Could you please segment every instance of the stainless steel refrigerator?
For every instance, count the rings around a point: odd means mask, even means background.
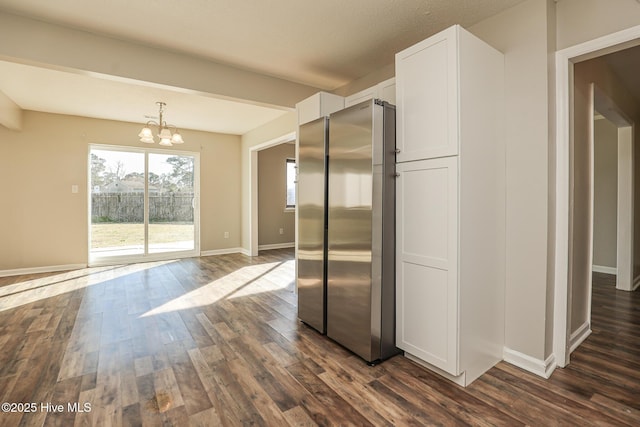
[[[299,128],[298,169],[298,224],[297,257],[298,314],[299,319],[352,351],[371,364],[400,352],[395,345],[395,107],[385,102],[370,100],[333,113],[327,118],[322,118],[303,125]]]
[[[395,107],[386,102],[369,100],[331,114],[329,120],[329,135],[327,221],[327,287],[326,302],[327,336],[349,349],[370,363],[385,359],[397,353],[395,345]]]
[[[326,331],[326,265],[327,213],[326,209],[327,193],[327,178],[328,118],[324,117],[300,126],[298,138],[297,212],[298,216],[297,263],[298,318],[324,335]]]

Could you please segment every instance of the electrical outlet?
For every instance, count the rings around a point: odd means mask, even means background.
[[[280,228],[279,230],[279,234],[282,235],[284,234],[284,232],[283,228]]]
[[[227,239],[229,238],[229,232],[227,231],[225,232],[224,233],[224,238]]]

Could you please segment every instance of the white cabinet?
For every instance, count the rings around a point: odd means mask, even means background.
[[[422,359],[450,372],[457,372],[457,320],[458,316],[457,295],[457,195],[457,156],[413,162],[399,163],[396,169],[398,173],[396,196],[399,203],[396,210],[397,232],[396,246],[399,253],[397,271],[397,333],[396,338],[398,347]]]
[[[457,70],[458,66],[457,43],[458,27],[452,27],[401,52],[396,55],[397,127],[397,147],[400,151],[396,157],[399,162],[457,154],[458,133],[457,128],[457,95],[458,91]]]
[[[463,385],[468,384],[502,359],[504,342],[505,230],[505,154],[502,105],[504,72],[503,55],[458,26],[454,26],[396,55],[397,123],[397,147],[401,150],[397,157],[397,283],[397,346],[405,351],[405,355]]]
[[[371,87],[346,97],[345,100],[345,108],[358,103],[371,99],[380,99],[395,105],[396,95],[395,82],[395,78],[391,78]]]
[[[296,104],[296,108],[298,115],[298,124],[300,125],[328,115],[344,108],[344,98],[338,95],[325,92],[319,92],[303,100]]]

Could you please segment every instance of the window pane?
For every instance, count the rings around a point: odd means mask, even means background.
[[[286,183],[287,187],[286,196],[286,207],[291,208],[295,207],[295,160],[291,159],[286,159]]]
[[[149,219],[148,242],[149,253],[172,252],[195,249],[194,216],[194,157],[186,155],[163,154],[149,153],[148,162],[149,167],[148,174]]]
[[[91,255],[98,257],[144,254],[144,216],[145,162],[143,153],[133,152],[91,149]]]

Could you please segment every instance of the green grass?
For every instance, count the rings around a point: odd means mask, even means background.
[[[99,223],[91,226],[91,249],[111,247],[142,245],[144,244],[144,224],[116,223]],[[194,228],[193,224],[183,224],[161,223],[159,224],[149,224],[149,236],[150,244],[157,243],[166,243],[192,240],[194,236]]]

